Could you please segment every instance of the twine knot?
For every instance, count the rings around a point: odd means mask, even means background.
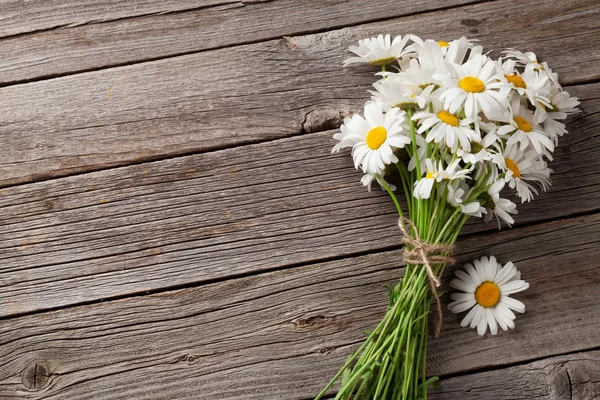
[[[435,329],[435,337],[439,337],[442,323],[442,311],[441,302],[436,289],[442,285],[433,271],[431,264],[454,264],[454,258],[450,256],[454,253],[454,245],[448,244],[435,244],[426,242],[421,239],[414,223],[406,217],[400,217],[398,225],[403,235],[402,240],[405,245],[403,251],[403,260],[406,264],[421,265],[425,267],[428,277],[431,291],[437,306],[437,319]],[[413,235],[409,234],[411,226],[413,231]]]

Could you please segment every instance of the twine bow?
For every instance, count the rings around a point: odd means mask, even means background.
[[[454,258],[450,256],[454,253],[454,245],[448,244],[438,244],[428,243],[422,240],[414,223],[407,218],[401,217],[398,222],[398,226],[403,234],[402,242],[405,244],[403,252],[403,261],[408,264],[421,265],[425,267],[428,276],[431,291],[436,303],[437,313],[437,319],[435,329],[435,337],[439,337],[442,323],[442,311],[441,302],[436,289],[442,285],[433,271],[431,264],[445,263],[446,264],[454,264]],[[407,226],[412,227],[413,231],[413,235],[410,234],[410,230]]]

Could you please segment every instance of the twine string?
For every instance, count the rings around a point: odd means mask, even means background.
[[[431,291],[436,304],[437,317],[435,328],[435,337],[439,337],[442,323],[442,311],[441,302],[436,289],[442,285],[433,271],[431,264],[445,263],[450,265],[454,263],[454,259],[451,255],[453,254],[455,246],[450,244],[437,244],[429,243],[421,239],[415,224],[409,219],[405,217],[401,217],[397,223],[403,235],[402,241],[405,245],[403,251],[403,260],[406,264],[421,265],[425,267],[427,274]],[[413,231],[413,235],[410,234],[410,226]]]

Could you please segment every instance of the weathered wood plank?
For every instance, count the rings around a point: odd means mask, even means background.
[[[65,1],[49,0],[24,1],[16,0],[4,0],[0,6],[0,37],[10,36],[56,28],[71,27],[100,22],[152,14],[160,14],[198,8],[228,4],[245,3],[244,0],[237,1],[229,0],[171,0],[167,2],[158,2],[151,0],[124,1],[116,0],[69,0]]]
[[[360,174],[353,169],[349,153],[331,155],[331,131],[254,145],[97,172],[0,190],[0,260],[3,272],[0,276],[0,315],[10,315],[189,284],[346,255],[389,248],[400,244],[394,220],[395,210],[387,195],[377,189],[371,194],[359,185]],[[533,202],[519,207],[518,223],[522,224],[597,210],[600,205],[600,99],[596,97],[600,83],[573,88],[574,93],[580,94],[587,114],[579,117],[569,126],[572,132],[564,138],[556,153],[554,187]],[[469,232],[495,229],[495,225],[476,222],[464,228]]]
[[[544,359],[531,363],[508,368],[452,378],[444,380],[441,389],[431,391],[429,398],[433,400],[478,400],[485,398],[504,400],[538,399],[545,400],[584,400],[597,399],[600,395],[600,351],[591,351]]]
[[[381,317],[387,303],[385,284],[397,280],[403,270],[399,266],[400,251],[391,251],[251,276],[193,288],[37,314],[0,321],[0,397],[24,399],[196,399],[233,398],[256,399],[305,399],[315,394],[325,383],[362,339],[362,331],[373,327]],[[516,262],[531,288],[517,297],[527,305],[527,312],[519,316],[515,330],[481,338],[474,331],[458,327],[460,316],[446,315],[442,336],[430,340],[430,373],[445,375],[599,347],[597,323],[600,317],[600,279],[595,262],[600,256],[600,214],[462,239],[459,263],[486,254],[494,254],[503,262],[510,260]],[[36,364],[42,372],[37,390],[25,390],[23,381]],[[457,388],[456,382],[451,379],[449,388]]]
[[[343,72],[340,63],[346,57],[345,48],[360,37],[386,31],[401,33],[415,32],[430,37],[452,38],[478,29],[477,36],[487,48],[501,49],[510,46],[537,51],[559,71],[564,82],[570,83],[599,77],[600,46],[587,46],[595,42],[600,20],[593,11],[598,7],[594,0],[586,0],[573,6],[579,14],[564,15],[562,4],[549,0],[527,5],[506,0],[409,17],[314,35],[272,41],[211,51],[152,62],[0,88],[3,112],[0,116],[0,133],[3,145],[0,154],[0,185],[14,184],[176,155],[185,154],[334,128],[340,121],[340,114],[359,109],[365,100],[372,76],[364,70],[349,69]],[[151,42],[171,48],[173,44],[153,38]],[[133,49],[118,47],[119,54],[136,53]],[[74,50],[59,52],[74,58],[79,53]],[[531,22],[531,29],[522,30],[522,20]],[[173,41],[186,41],[178,36]],[[44,47],[52,45],[44,39]]]
[[[0,49],[0,84],[15,82],[149,60],[256,41],[266,40],[308,32],[342,27],[367,22],[478,2],[478,0],[453,0],[442,3],[436,1],[384,0],[376,2],[361,0],[343,1],[325,0],[318,3],[308,0],[289,0],[255,1],[217,0],[165,2],[137,1],[126,2],[110,0],[99,2],[77,2],[60,7],[39,2],[28,3],[33,10],[20,10],[11,16],[19,25],[9,23],[0,29],[0,33],[16,29],[32,30],[34,26],[69,26],[64,29],[37,32],[33,35],[2,39]],[[32,19],[29,13],[42,14],[42,18]],[[115,13],[113,3],[123,4]],[[194,7],[192,11],[167,13]],[[88,24],[107,20],[111,22]],[[124,17],[147,15],[139,18]],[[0,4],[0,15],[4,11]]]

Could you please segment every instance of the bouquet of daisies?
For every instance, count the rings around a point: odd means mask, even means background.
[[[539,63],[535,54],[509,50],[496,60],[483,53],[482,47],[464,37],[451,42],[424,40],[414,35],[392,38],[381,36],[365,40],[348,49],[357,55],[345,61],[344,65],[367,63],[380,68],[370,99],[364,106],[364,116],[356,115],[346,119],[334,138],[339,141],[332,150],[351,149],[355,167],[365,173],[361,181],[370,190],[373,182],[377,182],[389,195],[396,206],[405,249],[404,256],[407,266],[404,278],[391,290],[388,313],[317,398],[321,398],[341,376],[341,387],[335,399],[426,399],[428,387],[438,378],[426,378],[426,355],[430,307],[442,319],[437,289],[439,281],[461,228],[472,217],[483,217],[486,222],[496,217],[499,228],[502,222],[511,226],[517,205],[504,195],[503,189],[512,189],[521,202],[529,201],[541,191],[549,189],[551,171],[547,164],[560,137],[566,133],[564,121],[568,115],[577,112],[578,101],[561,88],[556,76],[545,62]],[[402,187],[406,200],[406,209],[400,206],[393,181]],[[480,325],[498,328],[493,319]],[[438,321],[434,326],[437,336],[440,327]],[[499,324],[505,329],[507,325],[498,317]]]

